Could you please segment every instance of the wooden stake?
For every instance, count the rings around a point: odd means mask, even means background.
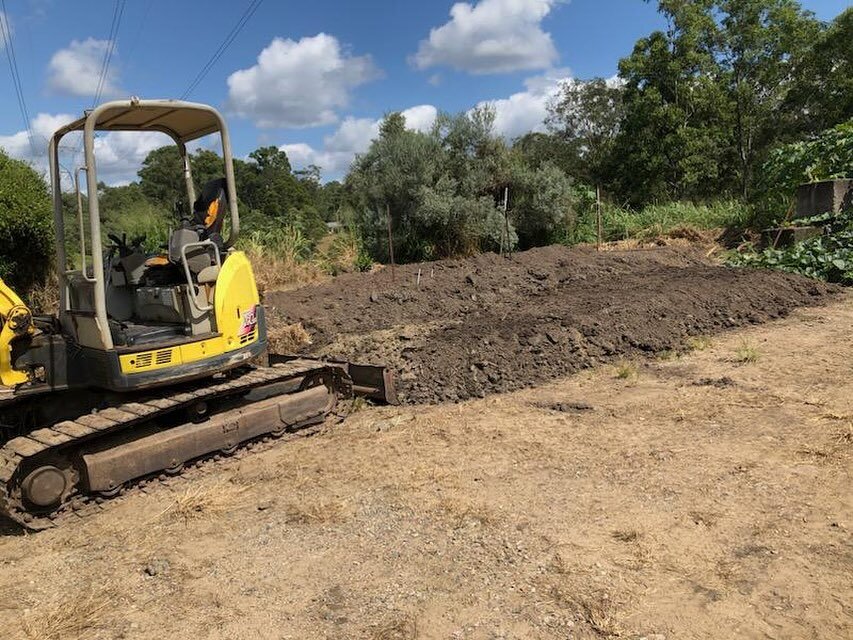
[[[386,203],[386,212],[388,232],[388,238],[389,254],[391,266],[392,284],[395,280],[395,264],[392,233],[392,223],[390,211],[390,206]]]
[[[597,250],[600,251],[602,242],[602,224],[601,207],[600,192],[600,188],[597,184],[596,189],[597,225]]]

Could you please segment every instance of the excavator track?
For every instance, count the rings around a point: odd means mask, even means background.
[[[146,399],[139,398],[15,437],[0,446],[0,514],[34,532],[55,526],[69,515],[83,515],[110,498],[148,479],[182,474],[186,465],[223,454],[230,455],[255,442],[272,437],[287,438],[308,432],[334,412],[340,400],[352,396],[353,387],[346,365],[295,358],[269,367],[245,368],[222,380],[210,380]]]

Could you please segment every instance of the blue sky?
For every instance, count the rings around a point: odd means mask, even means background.
[[[428,128],[437,109],[456,113],[488,100],[496,107],[498,132],[510,137],[542,127],[545,104],[561,79],[615,75],[619,58],[629,53],[635,40],[664,25],[655,4],[636,0],[474,0],[464,4],[441,0],[315,0],[308,2],[265,0],[189,99],[210,103],[226,112],[235,141],[235,152],[242,157],[261,144],[284,147],[295,165],[319,164],[327,178],[341,176],[355,153],[365,150],[384,112],[403,110],[412,128]],[[0,104],[0,147],[43,168],[49,132],[92,105],[116,0],[4,0],[36,149],[30,147],[4,55],[0,83],[7,96]],[[179,98],[249,5],[250,0],[126,0],[103,97]],[[102,140],[101,175],[110,183],[132,180],[142,158],[162,141],[153,134],[135,138],[113,133]],[[801,4],[828,21],[849,5],[845,0],[808,0]]]

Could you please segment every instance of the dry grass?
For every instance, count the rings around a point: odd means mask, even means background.
[[[58,313],[59,297],[58,276],[52,271],[44,284],[36,284],[29,292],[27,296],[31,309],[35,314],[46,315],[54,315]]]
[[[622,361],[616,365],[614,374],[616,378],[624,380],[636,380],[639,376],[639,372],[636,364],[628,361]]]
[[[310,261],[297,261],[287,258],[278,257],[271,252],[253,250],[249,250],[247,254],[252,264],[258,289],[262,294],[269,291],[277,291],[293,289],[308,284],[320,282],[329,278],[328,273],[317,263]]]
[[[285,504],[285,515],[287,523],[302,524],[319,524],[344,521],[346,514],[345,504],[340,500],[323,498],[311,501],[303,498]]]
[[[268,348],[271,353],[282,354],[294,354],[299,352],[312,343],[311,336],[300,322],[295,324],[277,325],[271,326],[268,330]]]
[[[72,593],[65,599],[54,603],[40,605],[24,615],[20,625],[26,638],[34,640],[70,640],[81,638],[108,637],[96,635],[99,629],[103,629],[107,625],[109,609],[115,604],[115,595],[104,589],[98,592]]]
[[[390,620],[377,625],[371,628],[370,635],[371,640],[414,640],[419,637],[418,625],[415,618],[407,614],[402,614]]]
[[[734,361],[740,364],[752,364],[757,363],[761,356],[760,352],[756,346],[744,339],[735,350]]]
[[[638,541],[641,537],[642,533],[634,529],[628,529],[626,530],[616,530],[612,532],[612,537],[617,540],[621,542],[629,543]]]
[[[596,635],[606,638],[619,637],[623,635],[624,630],[616,615],[616,606],[609,594],[602,591],[586,591],[580,588],[572,589],[560,585],[552,587],[550,594],[556,604],[565,609],[573,611],[575,615],[586,623]]]
[[[177,496],[172,504],[163,511],[159,517],[187,522],[202,518],[220,516],[240,506],[243,502],[243,495],[250,487],[221,480],[211,484],[192,486]]]
[[[707,336],[696,336],[690,338],[686,343],[688,348],[692,351],[703,351],[708,349],[714,344],[711,338]]]
[[[484,504],[474,503],[457,499],[446,499],[439,502],[439,507],[446,515],[450,516],[454,529],[459,529],[468,526],[487,526],[495,524],[498,519],[493,510]]]

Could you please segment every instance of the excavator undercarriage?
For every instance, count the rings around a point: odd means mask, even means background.
[[[232,455],[243,445],[267,438],[280,438],[323,422],[332,415],[345,415],[348,400],[358,395],[384,402],[394,402],[394,388],[388,372],[380,367],[272,356],[270,366],[244,366],[209,379],[168,388],[168,392],[103,395],[96,409],[75,414],[80,406],[92,405],[90,396],[6,397],[0,396],[0,414],[5,422],[0,433],[0,513],[31,530],[47,529],[91,500],[115,497],[138,481],[163,474],[179,474],[187,464],[214,456]],[[51,426],[33,429],[29,425],[40,415],[52,415],[56,420]]]

